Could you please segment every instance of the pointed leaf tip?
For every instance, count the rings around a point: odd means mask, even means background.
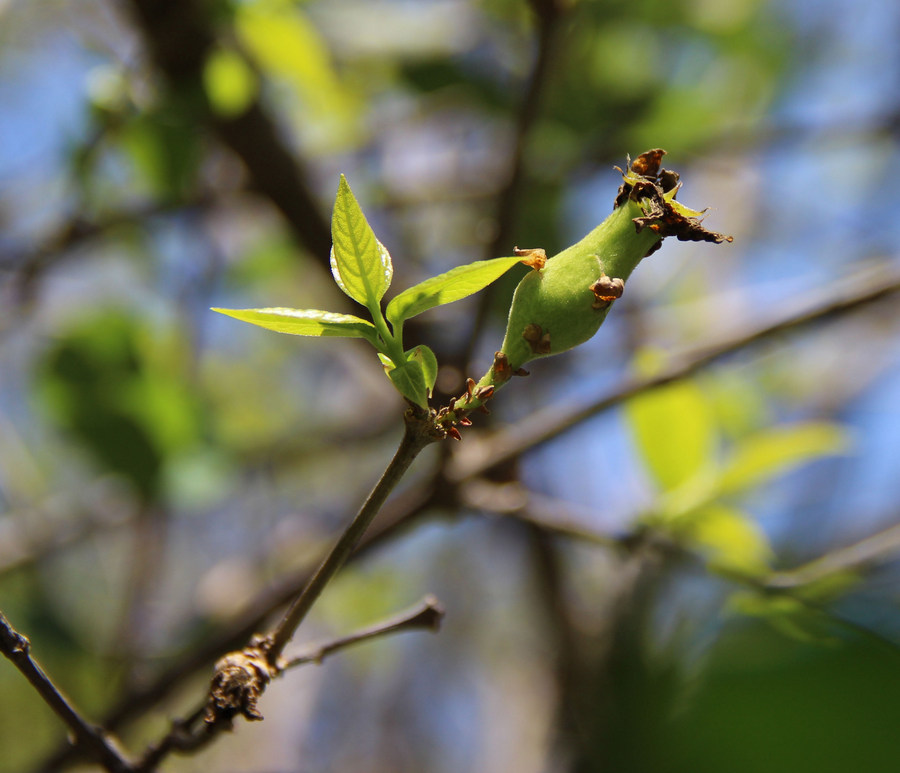
[[[456,267],[447,272],[428,279],[400,293],[389,302],[386,311],[387,318],[394,324],[400,323],[429,309],[463,299],[483,289],[500,277],[513,266],[521,262],[521,257],[506,257],[479,261]]]
[[[352,192],[346,177],[341,174],[332,217],[332,233],[333,245],[330,255],[332,273],[337,284],[346,294],[364,306],[370,307],[378,305],[391,283],[393,270],[389,252],[377,239]]]
[[[211,308],[211,310],[254,325],[277,332],[295,335],[329,337],[364,338],[377,346],[377,333],[372,323],[356,316],[312,309],[296,309],[277,307],[278,308],[238,309]]]

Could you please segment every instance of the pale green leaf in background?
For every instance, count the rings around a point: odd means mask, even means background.
[[[750,515],[737,509],[718,503],[712,503],[686,517],[682,526],[683,536],[690,546],[698,549],[705,554],[713,567],[728,572],[756,575],[767,573],[772,551],[765,535]]]
[[[295,133],[302,137],[307,150],[317,152],[333,152],[357,146],[363,135],[362,119],[364,103],[342,77],[335,66],[326,40],[297,3],[282,2],[235,3],[234,13],[235,29],[239,41],[259,65],[266,77],[273,80],[293,97],[295,110],[289,111]]]
[[[390,254],[377,239],[356,200],[345,177],[341,175],[332,218],[332,231],[333,245],[330,258],[332,272],[337,283],[344,292],[359,303],[371,309],[377,306],[391,283],[393,271]]]
[[[216,49],[208,57],[204,66],[203,75],[204,89],[211,107],[216,114],[228,118],[242,114],[256,98],[259,87],[257,76],[239,54],[231,50]]]
[[[705,395],[693,380],[682,381],[647,392],[629,401],[625,410],[638,451],[652,477],[662,491],[669,491],[685,484],[693,478],[706,472],[714,464],[718,441],[718,430],[711,408]]]
[[[323,336],[357,338],[364,338],[377,346],[377,334],[373,324],[363,319],[350,315],[318,310],[302,310],[286,308],[236,309],[213,308],[212,310],[239,320],[281,333],[306,336]]]
[[[386,316],[391,323],[396,325],[429,309],[456,301],[478,292],[500,277],[513,266],[522,260],[517,257],[506,257],[475,262],[454,268],[449,271],[426,280],[400,293],[389,302],[386,311]]]
[[[722,494],[732,494],[748,489],[796,466],[823,456],[847,452],[849,441],[846,431],[838,425],[827,423],[804,423],[798,425],[774,428],[751,436],[741,442],[723,468],[719,482],[719,489]]]

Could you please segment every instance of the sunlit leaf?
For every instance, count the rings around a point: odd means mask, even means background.
[[[825,423],[806,423],[787,427],[779,427],[756,434],[742,441],[722,470],[719,487],[722,494],[735,493],[750,488],[792,468],[820,457],[845,452],[849,445],[846,431],[837,425]]]
[[[233,117],[242,114],[256,97],[258,90],[257,78],[244,59],[234,51],[217,49],[210,54],[205,64],[203,72],[203,84],[212,109],[218,114],[225,117]]]
[[[327,42],[297,3],[255,2],[235,4],[235,31],[239,40],[267,76],[288,87],[297,99],[297,130],[318,149],[340,149],[358,141],[360,133],[359,119],[362,114],[362,102],[341,77],[334,64]]]
[[[444,273],[426,280],[402,292],[390,301],[386,310],[386,317],[395,325],[434,307],[454,302],[480,291],[501,276],[522,259],[517,257],[506,257],[489,260],[478,261],[452,269]]]
[[[626,413],[640,455],[652,477],[663,491],[671,490],[686,483],[713,464],[718,435],[713,413],[705,395],[693,381],[685,380],[674,384],[647,392],[629,401],[626,406]]]
[[[363,319],[350,315],[318,310],[302,310],[286,308],[236,309],[213,308],[212,310],[239,320],[281,333],[306,336],[324,336],[358,338],[364,338],[375,344],[377,339],[376,332],[373,324]]]
[[[377,305],[390,285],[393,271],[389,253],[377,239],[360,208],[345,177],[341,175],[332,218],[332,231],[333,245],[330,258],[332,272],[336,282],[345,293],[364,306],[372,307]]]
[[[684,530],[684,536],[690,545],[698,549],[707,556],[712,566],[723,571],[754,575],[766,572],[773,553],[765,535],[750,515],[741,511],[715,502],[690,515]]]

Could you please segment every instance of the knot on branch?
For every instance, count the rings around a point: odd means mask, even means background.
[[[215,671],[210,688],[205,714],[205,721],[210,724],[222,720],[229,721],[239,713],[249,720],[262,720],[263,716],[258,709],[258,700],[268,684],[279,672],[278,668],[270,663],[267,656],[266,639],[255,636],[249,646],[240,651],[231,652],[221,658],[215,665]]]

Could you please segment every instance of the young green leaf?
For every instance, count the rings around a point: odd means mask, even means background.
[[[692,381],[687,380],[647,392],[628,402],[626,412],[637,447],[649,472],[663,491],[671,491],[683,485],[713,465],[718,441],[718,432],[709,404],[702,390]]]
[[[356,338],[364,338],[377,346],[377,334],[373,323],[352,315],[316,310],[302,310],[286,308],[235,309],[212,308],[213,311],[274,331],[288,334],[308,336],[326,336]]]
[[[417,362],[421,368],[428,396],[430,397],[437,377],[438,368],[438,364],[436,356],[430,348],[424,345],[420,345],[406,352],[408,361]]]
[[[794,467],[822,456],[836,454],[847,451],[848,441],[846,431],[836,424],[810,422],[787,427],[780,427],[759,433],[744,440],[722,471],[718,486],[721,494],[731,494],[750,488]]]
[[[347,295],[368,308],[376,307],[390,285],[392,277],[392,263],[388,251],[377,239],[360,208],[345,178],[342,174],[332,216],[332,231],[333,245],[330,256],[331,269],[336,283]]]
[[[483,289],[501,276],[515,264],[521,262],[521,257],[507,257],[475,262],[454,268],[449,271],[426,280],[400,293],[389,302],[386,311],[387,318],[394,326],[434,307],[450,303],[467,297]]]
[[[772,556],[772,551],[765,535],[749,514],[719,503],[713,503],[690,515],[684,525],[685,535],[688,542],[706,554],[712,566],[724,572],[734,572],[744,575],[759,575],[766,572]]]
[[[413,358],[400,365],[387,371],[388,375],[397,390],[406,398],[423,408],[427,408],[427,397],[429,390],[421,363]]]

